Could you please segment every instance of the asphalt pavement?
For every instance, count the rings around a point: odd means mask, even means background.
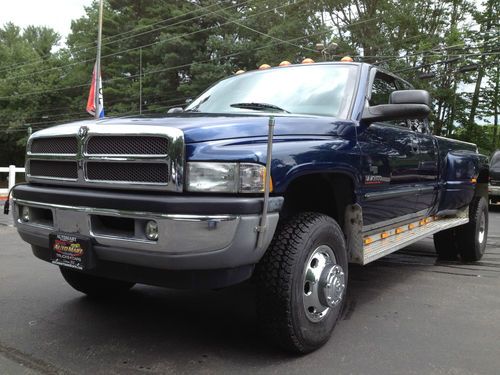
[[[364,267],[352,266],[350,272],[348,301],[344,314],[328,344],[312,354],[296,357],[285,354],[262,339],[257,332],[252,285],[246,284],[219,291],[178,291],[146,286],[135,286],[127,296],[112,300],[96,301],[87,298],[66,285],[56,267],[34,258],[28,245],[22,242],[5,217],[0,218],[0,374],[161,374],[165,373],[218,374],[494,374],[500,373],[500,208],[490,213],[490,230],[487,253],[481,262],[473,264],[437,261],[430,238]]]

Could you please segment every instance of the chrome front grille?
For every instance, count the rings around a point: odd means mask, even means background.
[[[30,160],[29,163],[28,168],[30,176],[37,177],[44,177],[54,179],[67,179],[76,181],[78,178],[78,169],[76,161],[68,161],[46,160]]]
[[[71,154],[76,155],[78,152],[78,142],[76,137],[56,137],[52,138],[46,138],[34,139],[32,143],[30,149],[32,153],[39,154]]]
[[[33,134],[28,143],[27,162],[27,181],[50,184],[115,189],[137,189],[182,192],[183,186],[183,172],[185,147],[183,134],[180,130],[163,126],[139,125],[117,125],[94,124],[89,126],[70,126],[48,129]]]
[[[142,183],[161,184],[168,184],[169,176],[168,167],[166,163],[160,163],[134,162],[125,164],[118,162],[89,162],[86,163],[87,180],[92,181],[126,182]]]
[[[163,137],[147,136],[100,136],[96,137],[92,137],[88,140],[87,145],[86,153],[90,155],[151,155],[166,156],[168,148],[168,139]]]

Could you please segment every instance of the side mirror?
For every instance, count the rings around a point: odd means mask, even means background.
[[[172,114],[184,112],[184,109],[181,107],[173,107],[175,108],[170,108],[167,113],[170,114]]]
[[[427,91],[423,90],[398,90],[400,91],[395,91],[391,93],[389,101],[390,104],[424,104],[430,107],[431,105],[431,99],[430,95]]]
[[[430,108],[424,104],[386,104],[376,106],[366,107],[363,112],[362,121],[369,124],[370,123],[382,121],[404,120],[411,119],[424,119],[431,113]]]
[[[386,104],[374,106],[366,106],[362,115],[362,122],[368,124],[380,121],[386,121],[414,119],[425,119],[431,112],[430,107],[431,101],[429,93],[424,90],[403,90],[401,91],[394,91],[390,96],[390,104]]]

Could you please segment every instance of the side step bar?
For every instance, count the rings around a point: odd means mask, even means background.
[[[406,224],[398,226],[368,235],[365,235],[355,230],[351,234],[350,248],[351,256],[351,262],[365,265],[382,257],[401,249],[426,237],[441,231],[465,224],[469,223],[468,213],[467,209],[452,217],[442,217],[434,216],[425,218]],[[351,240],[354,236],[355,240]]]

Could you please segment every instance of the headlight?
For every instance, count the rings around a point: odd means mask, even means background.
[[[245,193],[260,193],[264,191],[265,170],[266,171],[265,165],[247,163],[203,162],[188,162],[187,185],[187,190],[191,192]]]

